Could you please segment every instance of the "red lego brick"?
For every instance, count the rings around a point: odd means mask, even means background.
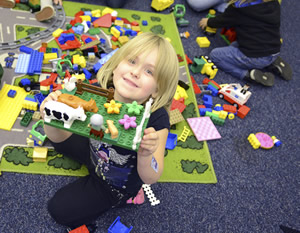
[[[250,110],[250,108],[245,105],[243,105],[238,109],[237,116],[243,119],[249,112]]]
[[[202,82],[202,84],[206,85],[207,84],[211,81],[211,80],[206,77],[205,77]]]
[[[197,84],[198,83],[193,83],[193,87],[195,95],[196,94],[201,94],[201,90]]]
[[[173,110],[177,108],[181,113],[183,112],[186,107],[186,105],[184,105],[184,102],[182,104],[182,100],[181,99],[177,100],[173,99],[171,106],[171,110]],[[183,101],[185,100],[183,98],[182,97]]]
[[[87,227],[85,226],[87,225],[83,225],[69,232],[70,233],[89,233],[89,231]]]
[[[82,15],[84,15],[84,11],[80,10],[80,11],[76,13],[74,17],[84,16]]]
[[[223,110],[227,112],[236,113],[237,112],[237,108],[235,106],[226,104],[223,104]]]
[[[185,53],[186,60],[188,64],[193,64],[193,62]]]
[[[131,24],[133,26],[139,26],[139,23],[135,21],[132,21]]]

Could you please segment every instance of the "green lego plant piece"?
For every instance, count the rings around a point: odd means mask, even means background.
[[[142,110],[143,110],[144,107],[141,105],[140,105],[135,101],[134,100],[131,104],[129,103],[125,105],[128,107],[128,113],[131,115],[140,115]]]
[[[32,119],[33,113],[31,112],[26,112],[23,117],[21,121],[20,122],[21,125],[25,127],[27,127],[31,121]]]
[[[99,109],[97,113],[102,115],[104,120],[104,125],[107,129],[108,127],[106,120],[113,120],[114,124],[119,132],[117,138],[112,139],[110,133],[104,133],[104,137],[101,139],[104,142],[114,145],[122,147],[126,149],[133,150],[137,151],[139,147],[140,143],[137,143],[136,147],[137,148],[133,149],[133,141],[136,134],[136,128],[132,128],[125,130],[123,125],[119,124],[119,120],[123,118],[128,112],[129,108],[125,103],[117,102],[122,104],[119,114],[108,114],[104,104],[107,103],[107,98],[102,96],[87,92],[83,92],[83,94],[74,94],[77,96],[87,101],[89,101],[92,97],[96,102],[97,106]],[[90,135],[90,130],[89,126],[91,116],[96,113],[86,112],[87,119],[84,122],[75,120],[70,128],[63,128],[64,122],[52,119],[50,123],[44,122],[46,124],[58,128],[63,129],[82,136],[92,138],[97,140],[101,140],[100,139],[94,135]],[[143,121],[141,136],[142,137],[145,129],[147,125],[149,118],[145,118],[144,123],[143,120],[143,116],[145,112],[145,108],[141,109],[141,114],[136,116],[136,122],[139,126]]]

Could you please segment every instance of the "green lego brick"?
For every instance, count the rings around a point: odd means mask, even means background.
[[[27,127],[30,123],[32,119],[33,113],[31,112],[26,112],[23,117],[21,121],[20,122],[21,125],[25,127]]]
[[[125,130],[123,125],[119,124],[118,120],[123,119],[125,114],[136,117],[136,122],[138,126],[142,121],[145,110],[143,106],[140,115],[135,115],[129,114],[128,110],[129,110],[131,106],[127,104],[116,101],[117,103],[121,103],[123,105],[120,109],[120,114],[108,114],[107,110],[104,106],[107,100],[106,98],[98,95],[87,92],[83,92],[83,95],[76,94],[74,95],[88,101],[92,98],[96,101],[97,106],[99,109],[97,113],[102,115],[104,120],[104,126],[107,128],[106,120],[113,120],[116,127],[119,133],[117,138],[113,139],[111,138],[110,134],[104,133],[104,137],[101,139],[104,142],[121,147],[128,149],[137,151],[139,147],[140,143],[137,144],[135,149],[132,148],[133,142],[136,132],[136,128],[130,128]],[[64,125],[63,121],[53,120],[52,119],[50,123],[44,122],[46,124],[57,128],[66,130],[79,135],[86,137],[92,138],[98,140],[100,140],[99,138],[93,135],[90,135],[90,129],[88,126],[91,117],[94,113],[90,112],[86,112],[87,119],[84,122],[75,120],[72,125],[69,129],[62,126]],[[144,129],[146,128],[149,118],[146,118],[143,125],[142,129],[141,138],[143,135]]]

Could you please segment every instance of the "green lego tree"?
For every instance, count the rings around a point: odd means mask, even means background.
[[[8,162],[11,162],[15,164],[15,165],[19,165],[20,164],[24,166],[28,166],[31,163],[33,163],[33,159],[29,157],[28,156],[28,152],[23,149],[25,148],[19,147],[12,147],[14,148],[9,147],[4,150],[4,155],[3,155]]]

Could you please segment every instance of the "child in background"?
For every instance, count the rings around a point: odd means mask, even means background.
[[[281,44],[280,39],[280,6],[278,0],[230,0],[225,12],[213,18],[202,18],[198,25],[203,29],[207,26],[214,28],[234,27],[236,32],[237,38],[236,42],[233,42],[230,46],[213,49],[210,54],[211,59],[217,67],[237,78],[251,80],[266,86],[273,86],[274,82],[274,74],[261,71],[266,68],[275,73],[279,74],[284,79],[289,81],[292,77],[292,68],[279,56]]]
[[[178,83],[179,67],[176,52],[170,43],[162,37],[149,32],[145,32],[126,43],[110,58],[98,72],[97,77],[99,82],[104,89],[113,84],[115,90],[113,99],[126,103],[136,101],[140,104],[144,104],[150,98],[154,99],[151,108],[152,112],[138,151],[136,152],[84,137],[62,130],[45,125],[45,131],[56,151],[64,154],[86,165],[90,174],[81,178],[57,191],[53,198],[48,202],[48,209],[52,217],[59,223],[73,228],[90,223],[109,209],[124,205],[128,199],[136,196],[143,183],[150,184],[156,183],[162,173],[165,147],[170,126],[168,112]],[[43,116],[44,103],[50,100],[56,100],[61,93],[57,91],[49,94],[42,104],[40,110]]]
[[[194,10],[198,12],[210,9],[210,8],[214,8],[215,9],[219,12],[224,12],[227,6],[227,0],[187,0],[188,5]]]

